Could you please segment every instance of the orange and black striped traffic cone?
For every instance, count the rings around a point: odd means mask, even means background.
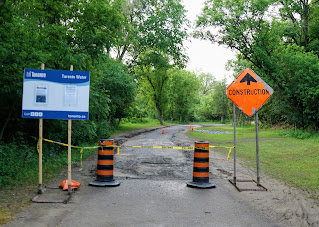
[[[188,183],[187,184],[188,187],[203,188],[203,189],[210,188],[214,188],[217,186],[216,185],[209,182],[209,143],[207,142],[195,142],[194,156],[193,177],[193,181]]]
[[[101,139],[103,140],[99,140],[99,146],[98,151],[97,172],[96,180],[92,181],[89,185],[96,186],[119,186],[120,184],[118,181],[114,180],[113,171],[114,173],[114,147],[107,147],[114,145],[114,140],[112,139]]]

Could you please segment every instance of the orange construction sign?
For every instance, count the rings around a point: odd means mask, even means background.
[[[242,110],[242,112],[249,116],[253,116],[266,102],[273,93],[273,89],[256,74],[252,69],[246,69],[241,72],[233,82],[227,87],[226,92],[227,95],[230,100],[235,103],[236,106]]]

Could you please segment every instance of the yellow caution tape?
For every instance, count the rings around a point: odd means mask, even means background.
[[[209,148],[229,148],[229,152],[227,158],[227,160],[229,160],[232,149],[233,149],[237,148],[233,146],[234,147],[230,147],[218,146],[209,146]]]
[[[233,147],[217,146],[209,146],[209,148],[230,148],[232,149],[237,148],[233,146]]]
[[[155,146],[121,146],[119,147],[130,148],[142,148],[157,149],[173,149],[188,150],[194,150],[194,147],[171,147]]]
[[[81,165],[80,171],[82,171],[82,161],[83,149],[89,149],[103,147],[116,147],[117,149],[117,154],[121,153],[120,152],[120,147],[127,148],[137,148],[156,149],[169,149],[188,150],[194,150],[194,147],[172,147],[154,146],[126,146],[108,145],[99,146],[83,147],[71,145],[72,148],[77,148],[81,149],[80,151],[81,157],[80,155]],[[44,141],[51,143],[57,144],[63,146],[68,146],[68,144],[63,143],[47,139],[43,138],[39,138],[37,145],[37,149],[39,154],[39,144],[41,139]],[[229,148],[229,152],[227,158],[227,160],[229,160],[232,148],[233,150],[235,147],[214,146],[209,146],[209,148]]]
[[[80,152],[81,155],[80,158],[81,165],[80,170],[81,172],[83,168],[82,165],[83,153],[83,149],[89,149],[96,148],[94,149],[101,147],[116,147],[118,148],[117,150],[117,154],[119,154],[119,150],[119,146],[114,145],[100,146],[83,147],[71,145],[72,148],[77,148],[81,149]],[[37,150],[39,154],[39,144],[41,139],[44,141],[51,143],[57,144],[62,146],[66,146],[67,148],[68,144],[63,143],[47,139],[44,138],[39,138],[38,142],[37,143]]]
[[[82,165],[82,160],[83,148],[81,148],[80,152],[81,156],[80,157],[81,163],[81,167],[79,171],[82,171],[83,170]]]
[[[230,148],[229,151],[227,158],[227,160],[229,160],[232,148]]]
[[[43,138],[39,138],[38,142],[37,143],[37,150],[39,154],[39,146],[40,140]]]
[[[39,145],[40,139],[43,139],[44,141],[56,144],[63,146],[66,146],[67,148],[68,144],[63,143],[47,139],[43,138],[39,138],[37,148],[39,153]],[[87,149],[97,148],[102,147],[120,147],[115,145],[99,146],[83,147],[71,145],[72,148]]]

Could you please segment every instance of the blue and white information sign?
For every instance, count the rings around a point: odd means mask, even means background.
[[[49,119],[59,119],[82,120],[88,120],[89,114],[89,102],[90,80],[90,72],[86,71],[49,70],[31,69],[25,69],[24,72],[23,93],[22,106],[22,118]]]

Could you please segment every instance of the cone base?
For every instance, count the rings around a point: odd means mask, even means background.
[[[216,185],[211,183],[206,183],[192,182],[188,182],[187,185],[188,187],[197,188],[205,189],[212,188],[216,188]]]
[[[120,182],[119,182],[115,180],[106,182],[100,181],[96,181],[96,180],[91,182],[88,184],[92,186],[107,187],[115,187],[120,185]]]

